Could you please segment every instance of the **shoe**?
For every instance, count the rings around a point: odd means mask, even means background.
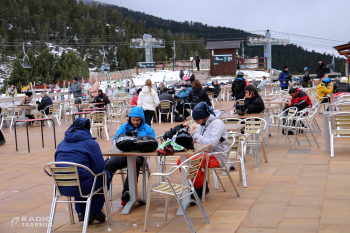
[[[128,203],[127,202],[121,201],[121,205],[124,206]]]
[[[90,212],[89,219],[88,223],[90,224],[95,220],[99,221],[100,223],[105,222],[106,216],[105,214],[101,212],[100,214],[91,214]]]
[[[78,213],[78,216],[79,222],[83,222],[84,220],[85,214],[83,213]]]
[[[230,168],[231,171],[236,170],[234,166],[232,165]]]
[[[40,127],[40,126],[39,122],[36,122],[32,125],[35,127]]]
[[[127,191],[123,193],[121,199],[121,201],[126,203],[130,200],[130,196],[129,191]]]
[[[294,132],[292,131],[288,131],[288,135],[294,135]]]
[[[4,145],[6,142],[5,140],[1,141],[0,142],[0,146]]]

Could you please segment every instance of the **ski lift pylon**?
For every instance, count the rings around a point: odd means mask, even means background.
[[[23,44],[23,51],[24,55],[23,59],[19,59],[19,61],[23,68],[28,69],[30,69],[31,68],[29,58],[25,52],[24,46],[24,42]]]
[[[103,47],[102,45],[103,51],[103,63],[101,67],[101,70],[104,71],[109,71],[110,69],[110,64],[109,64],[105,55],[104,45]]]

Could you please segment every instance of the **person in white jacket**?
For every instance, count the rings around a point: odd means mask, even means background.
[[[147,81],[146,79],[145,85],[139,95],[138,99],[137,106],[142,108],[144,112],[145,118],[145,122],[149,125],[151,125],[152,117],[155,115],[156,109],[160,102],[157,94],[156,91],[151,88],[152,86],[152,82],[149,78]]]
[[[207,155],[214,152],[222,152],[226,151],[229,147],[227,130],[225,125],[221,119],[222,112],[218,110],[213,110],[206,102],[201,102],[195,106],[192,112],[192,116],[194,121],[199,125],[195,130],[190,128],[190,132],[194,141],[201,144],[212,144],[211,148],[205,151],[205,154],[200,167],[204,169],[207,159]],[[210,168],[223,166],[225,164],[228,157],[228,153],[222,155],[222,158],[226,161],[222,161],[220,155],[211,155],[209,159],[208,166]],[[194,184],[197,193],[201,198],[204,179],[204,172],[200,169]],[[207,182],[206,190],[206,194],[210,193],[209,192],[208,184]],[[180,164],[182,160],[178,159],[177,163]]]

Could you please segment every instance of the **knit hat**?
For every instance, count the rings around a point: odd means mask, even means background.
[[[78,78],[76,77],[74,77],[73,80],[78,81]]]
[[[25,95],[29,97],[31,97],[33,93],[31,92],[26,92],[26,94]]]
[[[213,114],[215,117],[216,115],[213,110],[207,103],[203,102],[199,102],[194,108],[192,112],[192,116],[193,120],[197,120],[206,118],[207,117],[211,114]]]
[[[283,67],[283,70],[289,67],[286,65]]]

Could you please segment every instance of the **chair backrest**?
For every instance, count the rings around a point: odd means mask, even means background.
[[[266,121],[264,119],[255,117],[251,117],[253,118],[248,118],[244,119],[245,125],[245,134],[249,134],[258,133],[266,128]]]
[[[330,126],[330,130],[332,130],[333,134],[335,134],[339,136],[345,136],[350,137],[350,112],[346,112],[348,113],[337,113],[330,115],[332,120],[333,119],[334,119],[332,123],[330,121],[331,128]]]
[[[207,92],[207,94],[210,100],[211,99],[213,98],[213,92]]]
[[[63,196],[60,187],[65,187],[69,186],[72,187],[78,187],[80,195],[80,196],[84,197],[84,196],[81,191],[80,182],[78,172],[78,167],[88,170],[94,177],[96,175],[87,167],[76,163],[64,162],[54,162],[46,165],[43,169],[45,173],[49,176],[53,178],[56,187],[59,194]]]
[[[1,114],[6,117],[10,116],[10,112],[9,109],[5,108],[3,110],[2,108],[2,113]]]
[[[159,104],[161,109],[170,109],[171,105],[172,102],[168,100],[164,100],[159,102],[161,103]]]
[[[106,112],[104,111],[94,111],[96,112],[92,112],[92,120],[91,127],[93,127],[93,124],[96,123],[103,123],[105,119],[105,116]]]
[[[244,99],[240,99],[235,102],[240,105],[244,105]]]
[[[88,104],[81,104],[80,107],[81,105],[81,109],[89,109],[90,107],[90,105]]]
[[[120,92],[119,91],[118,96],[123,98],[125,95],[125,93],[124,92]]]
[[[350,111],[350,103],[348,104],[341,104],[337,107],[338,111]]]
[[[70,99],[69,102],[71,104],[75,104],[75,99]]]
[[[192,188],[194,184],[203,159],[203,153],[199,153],[191,157],[185,161],[181,164],[178,166],[182,166],[182,167],[182,168],[186,169],[186,177],[183,181],[182,186],[182,192],[185,187],[186,182],[189,181],[190,187],[191,188]],[[186,163],[187,164],[186,167],[183,167]],[[194,179],[193,180],[193,181],[190,180]],[[196,158],[197,157],[199,158]]]
[[[49,108],[49,114],[50,114],[54,113],[57,109],[57,105],[50,105]]]

